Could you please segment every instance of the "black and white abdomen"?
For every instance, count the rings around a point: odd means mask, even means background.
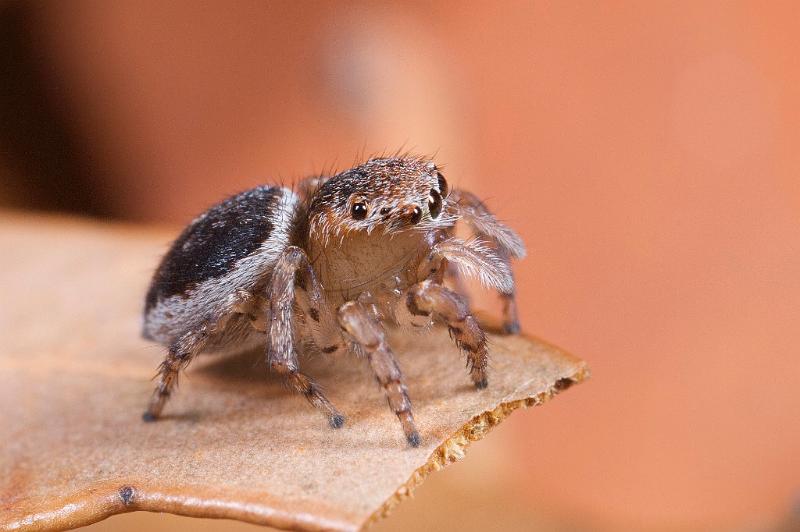
[[[169,346],[183,334],[197,330],[205,325],[213,326],[228,317],[246,294],[259,294],[263,291],[276,260],[289,243],[299,201],[298,196],[289,189],[275,186],[260,186],[235,195],[214,206],[192,221],[173,244],[162,260],[152,279],[145,303],[143,336]],[[226,338],[245,340],[252,330],[240,315],[229,321],[227,333],[223,327],[216,331],[217,341],[210,341],[210,347]]]

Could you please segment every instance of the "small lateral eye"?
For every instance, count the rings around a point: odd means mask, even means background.
[[[351,210],[351,214],[354,219],[358,220],[362,220],[366,218],[368,210],[366,204],[360,201],[353,204]]]
[[[428,200],[428,205],[430,214],[432,218],[437,218],[441,212],[442,206],[442,197],[440,193],[435,189],[431,189],[430,194]]]

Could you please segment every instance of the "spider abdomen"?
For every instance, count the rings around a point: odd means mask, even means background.
[[[289,243],[291,230],[299,199],[290,189],[274,186],[260,186],[235,195],[212,207],[191,222],[170,248],[154,274],[146,297],[143,334],[147,338],[166,344],[174,342],[183,332],[197,327],[205,320],[212,319],[238,294],[252,292],[265,282],[276,260]]]

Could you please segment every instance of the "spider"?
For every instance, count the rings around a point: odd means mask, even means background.
[[[367,359],[411,447],[420,443],[404,378],[387,338],[386,326],[409,325],[425,327],[436,321],[443,322],[468,360],[469,374],[476,388],[486,388],[488,355],[486,336],[462,294],[446,285],[460,287],[461,276],[476,277],[486,286],[497,291],[504,302],[504,330],[515,334],[519,329],[510,259],[525,256],[524,244],[514,231],[497,220],[472,193],[451,189],[436,164],[427,158],[408,156],[375,158],[334,176],[304,179],[295,191],[277,186],[258,186],[222,201],[194,219],[174,242],[155,272],[145,302],[143,336],[168,348],[157,373],[158,382],[143,419],[151,422],[160,416],[181,372],[199,352],[238,352],[265,345],[268,367],[326,416],[331,427],[340,428],[346,420],[311,377],[300,371],[297,352],[305,345],[320,353],[349,352]],[[475,236],[466,240],[455,237],[455,225],[465,221]]]

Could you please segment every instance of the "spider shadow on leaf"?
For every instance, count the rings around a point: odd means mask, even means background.
[[[257,347],[233,354],[209,354],[201,355],[197,365],[192,373],[220,384],[226,384],[240,386],[244,384],[252,384],[274,389],[284,393],[285,387],[281,378],[270,371],[266,359],[263,349]],[[303,370],[310,373],[324,381],[330,378],[334,378],[343,370],[331,356],[321,356],[312,352],[301,352],[300,357],[300,364]]]

